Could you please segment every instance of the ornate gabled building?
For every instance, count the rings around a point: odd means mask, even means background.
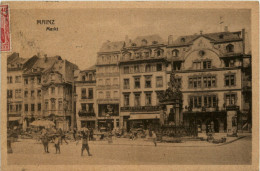
[[[245,33],[244,30],[230,33],[229,31],[217,33],[203,34],[187,36],[180,36],[177,40],[173,41],[170,35],[167,47],[167,54],[170,59],[172,68],[176,74],[176,79],[178,79],[181,84],[181,90],[183,94],[183,107],[181,120],[174,121],[188,126],[192,123],[196,122],[200,131],[205,132],[211,130],[218,132],[231,131],[232,127],[240,129],[245,126],[246,120],[244,116],[248,116],[252,114],[245,108],[245,97],[243,94],[243,90],[245,77],[244,70],[244,64],[246,60],[248,62],[251,56],[245,54]],[[228,112],[230,109],[234,110],[233,115]],[[169,79],[170,72],[168,72],[168,81]],[[246,76],[250,75],[248,72]],[[231,126],[228,125],[232,122]]]
[[[98,128],[104,127],[108,127],[110,129],[114,128],[119,127],[119,105],[120,101],[119,90],[120,86],[119,85],[119,73],[118,62],[121,57],[121,50],[124,45],[123,41],[116,42],[112,42],[108,41],[103,44],[101,48],[97,54],[96,73],[96,90],[97,98],[98,112],[97,116],[98,122]]]
[[[77,96],[76,105],[76,112],[77,128],[80,129],[83,127],[93,128],[97,128],[97,120],[98,108],[96,98],[96,66],[93,66],[81,71],[77,70],[74,74],[76,91]]]
[[[35,62],[39,59],[35,56],[34,56],[30,58],[23,58],[19,57],[19,53],[14,53],[8,57],[7,62],[7,118],[9,126],[17,126],[22,123],[23,123],[23,105],[24,107],[23,102],[24,102],[23,97],[24,88],[22,74],[23,76],[23,71],[26,70],[30,69]]]
[[[162,115],[158,96],[159,92],[165,90],[167,87],[166,73],[168,66],[166,46],[161,37],[157,35],[150,35],[148,36],[140,36],[136,38],[131,42],[126,35],[125,46],[122,50],[122,56],[119,61],[120,79],[120,127],[129,130],[130,127],[138,127],[142,126],[146,129],[152,126],[159,127],[161,123]]]

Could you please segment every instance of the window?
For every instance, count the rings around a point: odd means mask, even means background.
[[[225,66],[226,67],[234,67],[234,60],[224,60]]]
[[[55,87],[51,87],[51,94],[55,94]]]
[[[149,64],[147,64],[145,68],[145,72],[151,72],[151,65]]]
[[[235,74],[228,74],[230,75],[225,75],[225,86],[235,86]]]
[[[59,100],[58,103],[58,110],[63,110],[62,107],[62,100]]]
[[[24,107],[24,109],[27,113],[28,111],[28,104],[25,104]]]
[[[234,52],[234,45],[230,44],[226,46],[226,51],[229,52]]]
[[[85,81],[85,75],[82,76],[82,81]]]
[[[12,76],[8,77],[7,78],[7,83],[12,83]]]
[[[129,67],[127,66],[128,67],[124,67],[124,74],[129,74]]]
[[[150,55],[149,54],[149,52],[144,52],[144,55],[147,59]]]
[[[197,77],[195,77],[189,78],[189,87],[192,88],[201,88],[201,77],[199,76]]]
[[[108,86],[110,86],[111,85],[110,80],[111,79],[106,79],[105,85]]]
[[[99,85],[103,85],[103,79],[99,79],[98,82]]]
[[[118,85],[118,78],[113,78],[113,85]]]
[[[81,110],[86,111],[86,103],[81,103]]]
[[[162,64],[157,64],[156,67],[157,72],[158,71],[162,71]]]
[[[147,105],[151,105],[152,104],[152,100],[151,93],[146,93],[145,96],[146,96],[145,101],[146,106]]]
[[[113,97],[116,98],[118,98],[118,91],[114,91],[113,93]]]
[[[135,65],[134,67],[134,71],[135,73],[139,73],[140,72],[139,65]]]
[[[211,68],[211,61],[203,61],[203,69],[207,69]]]
[[[151,84],[151,76],[146,76],[145,79],[145,88],[151,88],[152,87]]]
[[[37,90],[37,96],[40,97],[41,97],[41,90]]]
[[[45,110],[48,110],[48,101],[46,99],[45,104]]]
[[[41,103],[38,103],[38,111],[41,111]]]
[[[35,111],[35,107],[34,104],[31,104],[31,111]]]
[[[89,81],[92,81],[93,77],[93,75],[91,74],[89,74]]]
[[[110,98],[111,96],[110,95],[110,91],[106,91],[106,98]]]
[[[24,78],[24,84],[27,85],[28,85],[28,78]]]
[[[86,92],[86,88],[81,88],[81,99],[86,99],[87,97]]]
[[[52,100],[51,103],[51,110],[55,110],[56,108],[55,100]]]
[[[179,50],[175,49],[172,51],[172,56],[174,57],[178,57],[179,55]]]
[[[178,71],[181,69],[181,62],[177,61],[179,62],[173,62],[173,70]]]
[[[90,112],[94,112],[93,104],[91,103],[92,104],[88,104],[88,111]]]
[[[162,54],[161,50],[157,50],[156,53],[156,57],[161,57],[162,55]]]
[[[142,53],[140,52],[139,52],[135,53],[136,60],[137,59],[138,59],[142,57]]]
[[[98,95],[101,100],[103,97],[103,92],[101,90]]]
[[[34,84],[34,77],[31,77],[30,82],[31,80],[31,84]]]
[[[204,87],[209,87],[207,88],[212,87],[216,87],[216,77],[214,76],[206,76],[208,77],[205,76],[203,77]]]
[[[179,87],[180,89],[181,85],[181,78],[175,78],[175,82]],[[200,87],[199,84],[199,80],[198,83],[198,87]]]
[[[93,88],[89,88],[88,91],[88,97],[89,99],[93,99]]]
[[[124,106],[129,106],[129,94],[124,94]]]
[[[33,99],[34,95],[35,97],[34,90],[31,90],[31,96]]]
[[[193,62],[193,65],[194,69],[198,70],[201,69],[201,62]]]
[[[194,108],[198,108],[202,107],[202,96],[194,96],[190,97],[189,103],[190,107]]]
[[[15,79],[15,83],[21,83],[21,76],[16,76]]]
[[[124,89],[129,89],[130,87],[129,79],[124,79]]]
[[[37,83],[40,84],[41,82],[41,77],[37,77]]]
[[[204,107],[216,107],[217,105],[217,100],[216,95],[211,95],[209,96],[204,96]]]
[[[135,106],[140,106],[141,105],[140,102],[140,94],[135,94],[135,98],[134,103]]]
[[[136,88],[140,88],[140,77],[134,77],[134,87]]]
[[[163,87],[163,77],[156,77],[156,87]]]
[[[28,91],[24,91],[24,97],[27,98],[28,96]]]
[[[233,105],[237,104],[236,103],[236,94],[226,94],[225,96],[225,100],[226,106]]]
[[[15,92],[15,98],[21,98],[21,89],[16,89]]]

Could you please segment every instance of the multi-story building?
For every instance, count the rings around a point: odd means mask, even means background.
[[[216,33],[202,34],[186,36],[181,36],[174,41],[170,35],[169,38],[167,48],[167,55],[171,60],[172,68],[175,72],[181,84],[181,90],[183,94],[183,109],[179,120],[175,120],[175,122],[188,126],[195,122],[198,126],[200,131],[205,132],[211,128],[216,132],[221,132],[228,131],[227,123],[230,118],[227,114],[227,109],[231,106],[235,106],[234,110],[236,110],[240,119],[240,128],[243,127],[245,121],[243,121],[242,113],[247,113],[247,115],[251,115],[248,111],[250,105],[247,105],[247,110],[244,104],[246,103],[244,95],[249,93],[243,93],[243,82],[248,85],[248,80],[243,72],[245,65],[245,61],[249,62],[251,57],[245,54],[245,42],[244,29],[243,31],[233,32],[228,31]],[[237,121],[236,116],[231,117],[235,126]],[[167,76],[167,80],[169,80],[170,70]]]
[[[93,128],[97,128],[97,117],[98,107],[96,101],[96,68],[97,67],[93,66],[81,71],[77,70],[74,74],[76,91],[77,96],[76,105],[76,112],[77,128],[80,129],[83,127]]]
[[[7,112],[8,122],[9,126],[18,126],[18,125],[23,123],[24,121],[22,115],[23,117],[23,94],[24,88],[23,84],[22,79],[23,70],[28,69],[30,69],[37,59],[37,57],[35,56],[31,58],[21,58],[18,53],[14,53],[8,57],[7,62]]]
[[[96,88],[97,97],[98,113],[98,128],[106,126],[112,129],[119,126],[119,98],[120,100],[119,91],[119,71],[118,62],[121,56],[121,50],[124,45],[124,41],[116,42],[112,42],[108,41],[102,44],[101,50],[97,53],[96,76],[97,83]]]
[[[70,125],[74,125],[74,114],[72,111],[72,86],[74,74],[73,71],[79,68],[66,60],[62,60],[61,56],[49,57],[48,58],[46,54],[43,58],[39,58],[37,61],[30,69],[24,70],[23,76],[24,88],[23,98],[24,100],[24,105],[23,116],[26,118],[35,118],[33,119],[51,117],[55,122],[57,128],[61,128],[68,131]]]
[[[168,63],[166,54],[166,46],[161,37],[157,35],[152,35],[148,36],[140,36],[136,38],[131,42],[126,35],[125,46],[122,50],[122,56],[119,62],[120,78],[120,127],[129,130],[130,127],[142,127],[146,129],[152,126],[160,126],[161,122],[162,116],[161,108],[159,103],[158,92],[163,91],[167,88],[166,74]]]

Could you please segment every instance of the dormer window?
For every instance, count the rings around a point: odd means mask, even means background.
[[[185,42],[185,38],[181,38],[181,42]]]
[[[158,41],[153,41],[152,44],[158,44]]]
[[[224,37],[224,35],[222,33],[220,36],[219,34],[219,39],[223,39]]]
[[[142,41],[142,46],[146,46],[147,45],[147,41],[148,40],[144,39]]]
[[[179,50],[175,49],[172,51],[172,56],[174,57],[178,57],[179,55]]]
[[[85,81],[86,77],[85,79],[85,75],[82,76],[82,81]]]
[[[226,46],[227,53],[228,52],[234,52],[234,45],[230,44]]]

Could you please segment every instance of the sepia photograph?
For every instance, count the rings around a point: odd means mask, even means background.
[[[162,166],[168,166],[167,170],[178,166],[180,170],[200,170],[204,165],[210,170],[224,170],[226,166],[238,166],[236,170],[258,170],[259,107],[258,48],[258,2],[227,3],[224,7],[222,3],[197,3],[143,2],[128,3],[112,2],[13,2],[3,1],[1,5],[1,84],[2,88],[1,119],[2,160],[3,170],[54,170],[93,170],[95,166],[105,166],[113,171],[113,166],[118,166],[117,170],[133,167],[132,170],[140,170],[143,165],[155,170],[164,170]]]

